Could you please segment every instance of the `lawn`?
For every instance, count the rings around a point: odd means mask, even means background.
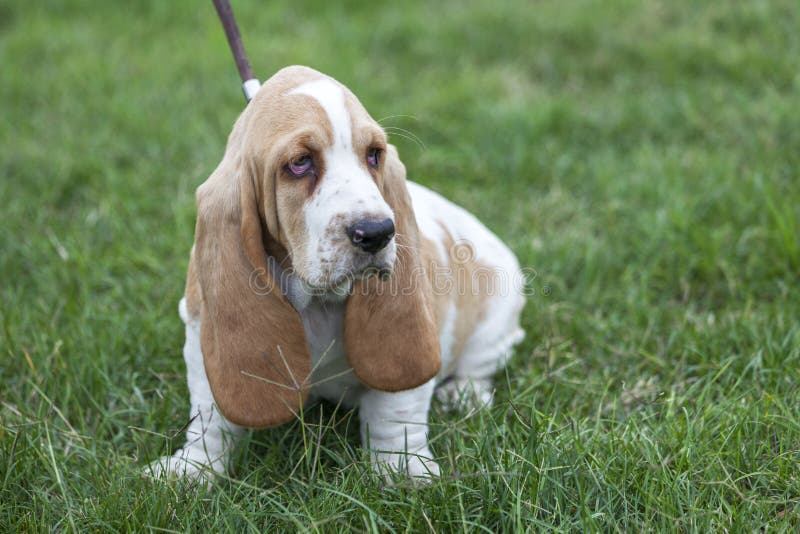
[[[478,215],[536,274],[522,321],[527,334],[508,369],[497,377],[497,401],[491,410],[465,417],[434,406],[430,439],[444,476],[426,488],[383,485],[359,445],[356,415],[329,405],[308,408],[304,422],[253,433],[235,459],[233,474],[208,490],[142,478],[143,465],[181,444],[188,403],[182,356],[183,328],[177,314],[194,227],[194,190],[217,165],[233,122],[243,106],[236,70],[211,2],[180,1],[103,2],[3,0],[0,4],[0,447],[0,530],[365,531],[717,531],[796,530],[800,523],[800,9],[795,0],[732,2],[655,1],[359,2],[233,0],[253,68],[263,79],[282,66],[298,63],[316,67],[347,84],[393,136],[412,178],[445,194]]]

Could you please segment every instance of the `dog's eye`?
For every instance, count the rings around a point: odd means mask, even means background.
[[[375,168],[379,167],[381,152],[381,148],[370,148],[367,153],[366,160],[369,166]]]
[[[309,155],[305,155],[290,161],[287,165],[287,169],[294,177],[304,177],[313,167],[313,158]]]

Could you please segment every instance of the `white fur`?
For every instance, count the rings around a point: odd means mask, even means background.
[[[455,328],[457,316],[457,309],[454,303],[449,303],[445,318],[444,323],[439,334],[440,342],[440,350],[443,357],[442,368],[441,372],[446,374],[448,369],[455,340]]]
[[[325,287],[360,270],[373,266],[392,266],[397,253],[394,239],[374,257],[353,247],[346,234],[346,227],[366,217],[377,220],[394,219],[392,211],[382,197],[374,180],[362,165],[367,154],[356,154],[353,148],[350,116],[345,105],[345,96],[342,87],[330,79],[323,78],[301,85],[289,94],[304,95],[315,99],[326,113],[333,133],[333,144],[323,152],[325,173],[305,207],[304,213],[307,230],[307,238],[302,256],[294,254],[304,264],[295,266],[297,272],[305,278],[304,282],[312,288]]]

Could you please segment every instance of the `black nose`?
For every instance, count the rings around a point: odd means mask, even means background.
[[[384,248],[389,242],[395,234],[395,227],[393,221],[387,218],[387,219],[380,221],[366,219],[357,222],[349,226],[346,230],[348,236],[354,245],[369,253],[376,253]]]

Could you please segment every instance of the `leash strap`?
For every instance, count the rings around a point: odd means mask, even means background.
[[[229,0],[213,0],[216,9],[226,34],[227,39],[235,60],[242,82],[242,88],[245,97],[248,103],[255,95],[261,86],[259,81],[255,76],[248,61],[237,24]]]

